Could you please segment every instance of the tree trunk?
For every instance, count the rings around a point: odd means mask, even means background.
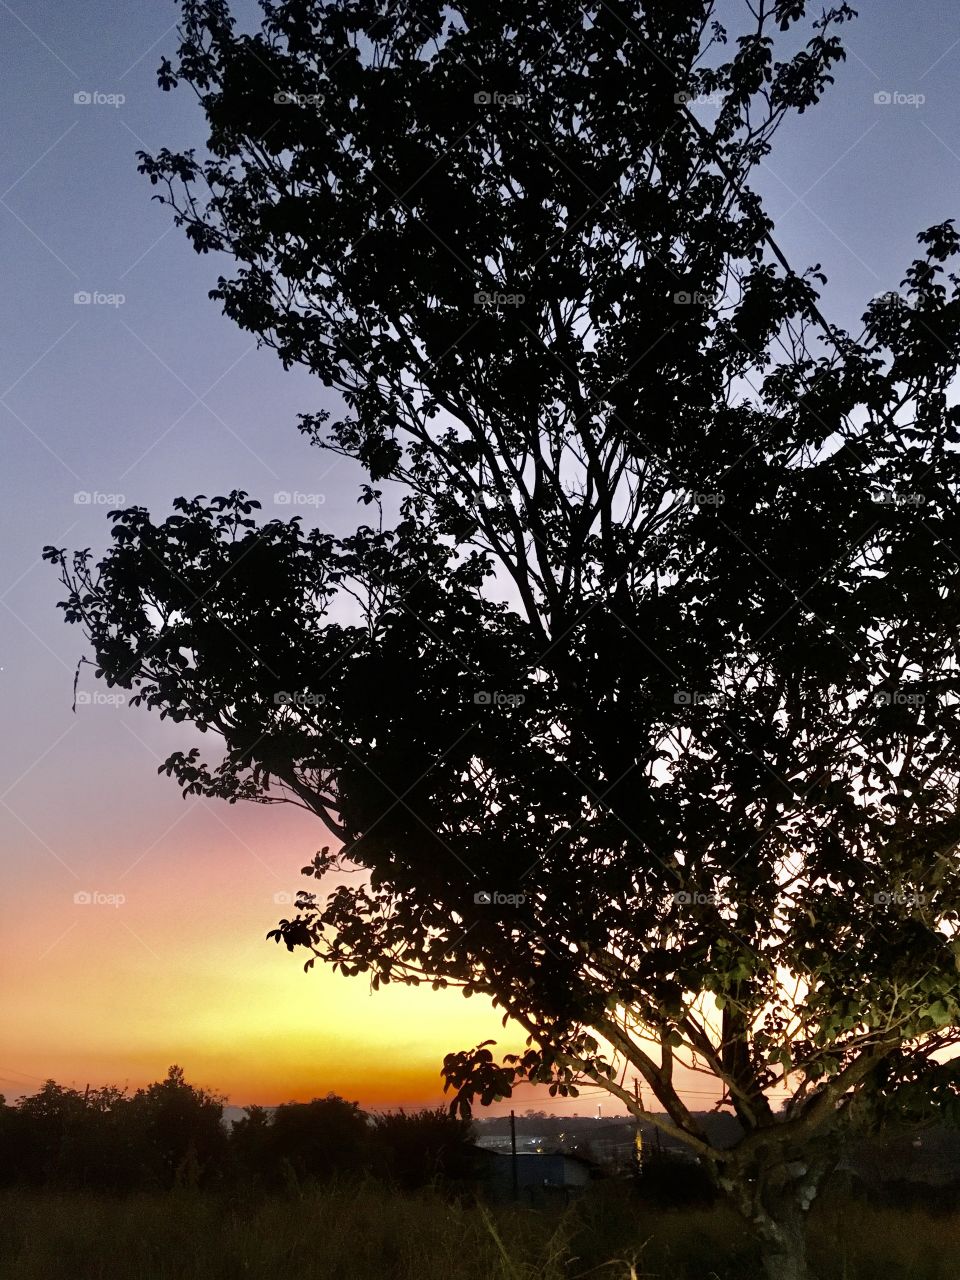
[[[754,1210],[753,1222],[761,1246],[761,1256],[766,1280],[809,1280],[806,1243],[805,1214],[798,1202],[785,1187],[784,1198],[777,1203]]]
[[[717,1183],[732,1200],[748,1223],[758,1244],[766,1280],[811,1280],[807,1259],[806,1223],[807,1213],[816,1195],[823,1169],[802,1162],[777,1160],[764,1167],[755,1167],[747,1174],[741,1170],[739,1176],[722,1176]]]

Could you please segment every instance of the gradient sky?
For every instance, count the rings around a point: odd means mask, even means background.
[[[246,489],[274,516],[273,493],[298,490],[323,496],[299,513],[342,535],[358,523],[358,470],[308,447],[296,430],[296,414],[337,402],[304,372],[289,372],[222,316],[206,295],[222,265],[196,256],[136,170],[136,151],[203,145],[204,125],[190,90],[161,94],[154,80],[159,58],[175,53],[175,3],[0,1],[3,143],[0,159],[0,239],[5,280],[0,296],[0,510],[4,554],[0,568],[0,856],[0,1091],[15,1097],[51,1075],[67,1083],[147,1083],[178,1061],[191,1079],[221,1090],[236,1104],[306,1098],[332,1089],[372,1107],[437,1101],[441,1056],[489,1036],[512,1048],[491,1006],[453,994],[390,988],[372,996],[365,983],[318,971],[304,976],[298,959],[263,939],[285,908],[274,899],[306,885],[297,872],[327,837],[319,823],[299,811],[186,800],[155,768],[171,750],[191,745],[190,730],[102,700],[107,691],[82,670],[80,689],[94,699],[71,712],[73,671],[83,649],[80,633],[59,621],[56,577],[39,559],[42,545],[106,547],[108,506],[137,503],[163,515],[175,496]],[[904,0],[862,0],[860,19],[845,30],[848,58],[824,104],[784,128],[760,181],[782,247],[797,269],[819,260],[830,278],[823,307],[832,318],[853,326],[871,295],[897,287],[923,227],[960,214],[960,15],[953,5]],[[924,96],[919,106],[875,103],[877,92]],[[122,303],[75,304],[79,292],[124,296]],[[74,903],[82,892],[125,898],[121,905]],[[76,93],[124,96],[122,104],[74,102]],[[687,1093],[691,1103],[707,1104],[699,1079]],[[559,1109],[538,1094],[518,1103]]]

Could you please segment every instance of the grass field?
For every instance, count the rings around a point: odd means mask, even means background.
[[[616,1186],[599,1187],[563,1213],[539,1213],[515,1208],[488,1210],[452,1205],[431,1194],[403,1196],[370,1184],[309,1193],[297,1198],[240,1201],[206,1193],[185,1192],[117,1198],[80,1194],[0,1192],[0,1277],[21,1280],[367,1280],[568,1280],[589,1275],[600,1280],[755,1280],[755,1256],[740,1222],[724,1210],[655,1210],[636,1205]],[[956,1280],[960,1266],[960,1218],[931,1218],[920,1212],[885,1212],[849,1202],[823,1207],[811,1224],[811,1253],[817,1277],[832,1280]]]

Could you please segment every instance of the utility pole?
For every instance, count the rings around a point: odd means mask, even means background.
[[[515,1117],[515,1112],[511,1109],[510,1116],[511,1146],[512,1152],[512,1189],[514,1202],[518,1201],[518,1172]]]
[[[642,1132],[639,1115],[636,1118],[635,1151],[635,1161],[637,1172],[640,1173],[642,1169],[643,1157],[643,1143]],[[638,1078],[634,1075],[634,1093],[638,1111],[643,1109],[642,1098]]]

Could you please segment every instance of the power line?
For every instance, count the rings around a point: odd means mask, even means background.
[[[18,1072],[0,1065],[0,1076],[5,1079],[9,1079],[14,1082],[13,1077],[20,1076],[26,1079],[39,1081],[41,1083],[45,1083],[48,1077],[36,1077],[28,1073]]]

